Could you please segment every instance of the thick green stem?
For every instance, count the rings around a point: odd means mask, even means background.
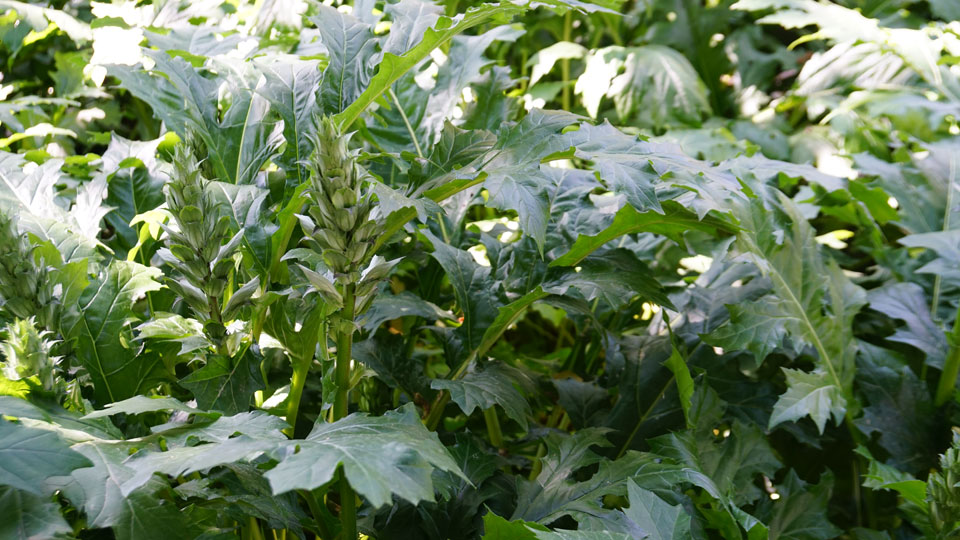
[[[341,470],[341,476],[339,481],[340,503],[341,507],[340,514],[341,526],[342,524],[341,540],[353,540],[358,539],[356,519],[356,496],[354,491]]]
[[[504,445],[502,432],[495,407],[491,407],[484,410],[483,414],[487,429],[491,444],[496,448],[500,449],[504,448]]]
[[[569,59],[565,58],[561,60],[562,88],[562,93],[561,97],[563,110],[567,111],[571,111],[572,91],[570,86],[571,80],[571,67]],[[563,41],[570,42],[572,34],[572,10],[568,10],[564,17]]]
[[[352,355],[352,345],[354,329],[355,293],[356,285],[352,283],[345,286],[343,296],[343,307],[340,313],[339,324],[337,330],[337,353],[335,369],[336,384],[337,386],[333,409],[334,422],[348,415],[349,399],[349,391]],[[356,514],[356,496],[342,470],[339,481],[339,488],[341,503],[340,517],[342,529],[341,540],[353,540],[357,538]]]
[[[286,434],[292,438],[294,435],[302,393],[310,368],[311,360],[295,359],[293,362],[293,373],[291,377],[290,389],[287,404],[287,411],[286,420],[290,427]]]
[[[259,523],[256,518],[252,516],[248,518],[248,523],[250,538],[252,540],[264,540],[263,536],[261,532]]]
[[[300,495],[305,499],[317,525],[318,529],[318,535],[321,540],[332,540],[333,536],[328,527],[325,518],[324,508],[320,504],[313,492],[309,490],[299,490]]]
[[[424,422],[428,430],[432,431],[436,430],[443,416],[443,412],[450,399],[450,395],[448,391],[442,390],[438,395],[431,407],[430,411]]]
[[[345,287],[343,298],[343,307],[340,313],[340,322],[337,330],[337,353],[335,371],[337,389],[333,406],[334,422],[348,415],[349,397],[349,391],[352,355],[352,345],[354,329],[353,323],[355,303],[355,284],[350,284]]]
[[[944,368],[940,376],[938,383],[935,400],[935,404],[939,406],[944,404],[950,399],[954,392],[956,380],[960,371],[960,307],[958,307],[957,315],[954,321],[952,329],[949,338],[949,350],[944,364]]]

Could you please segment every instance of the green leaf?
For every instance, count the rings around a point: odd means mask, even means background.
[[[207,78],[181,57],[174,58],[164,51],[143,50],[156,64],[151,70],[119,65],[111,65],[108,72],[120,79],[123,87],[150,105],[154,112],[171,129],[183,137],[189,133],[198,135],[207,148],[209,161],[218,180],[231,184],[253,184],[262,166],[275,155],[283,141],[283,123],[271,119],[269,100],[256,91],[260,74],[250,63],[217,64],[218,78]],[[229,103],[220,103],[219,90],[222,83],[232,99]]]
[[[122,401],[114,403],[106,404],[104,409],[92,412],[84,416],[83,419],[95,418],[114,415],[122,413],[129,414],[138,414],[146,412],[153,412],[163,410],[170,410],[182,412],[190,414],[203,412],[187,405],[174,398],[170,397],[151,397],[139,395]]]
[[[931,469],[935,464],[932,459],[937,453],[936,446],[932,444],[937,430],[935,421],[936,415],[934,404],[927,386],[913,372],[908,365],[882,364],[883,358],[868,354],[862,354],[858,360],[858,386],[870,404],[863,409],[863,415],[854,422],[858,428],[869,436],[878,435],[880,444],[889,454],[888,464],[918,474]]]
[[[529,85],[532,87],[545,75],[551,71],[558,60],[583,58],[587,53],[587,49],[581,45],[567,41],[559,41],[533,54],[527,62],[527,67],[532,67],[530,74]]]
[[[138,355],[138,347],[125,338],[124,333],[129,335],[128,322],[134,315],[132,308],[139,297],[151,291],[159,290],[161,286],[155,281],[161,274],[159,269],[146,267],[134,262],[114,260],[82,293],[78,305],[69,307],[62,316],[61,327],[64,335],[75,341],[76,357],[89,374],[94,384],[94,396],[100,404],[112,403],[131,397],[141,392],[149,382],[159,377],[162,366],[159,358],[148,355]]]
[[[44,497],[9,487],[0,487],[0,510],[5,518],[0,522],[0,536],[6,539],[15,540],[29,540],[43,538],[52,538],[56,536],[71,533],[72,529],[60,513],[59,505]]]
[[[129,456],[129,444],[101,441],[92,441],[77,444],[74,449],[93,463],[93,467],[74,470],[72,476],[75,482],[67,486],[65,493],[71,501],[83,509],[91,525],[95,527],[114,527],[115,534],[128,538],[147,537],[156,533],[148,529],[157,524],[151,514],[158,504],[149,493],[150,488],[157,488],[156,484],[127,496],[121,490],[121,485],[134,475],[134,471],[123,463]],[[172,525],[179,520],[174,519],[164,526]],[[169,509],[160,513],[169,515]]]
[[[578,118],[570,113],[535,109],[516,125],[508,125],[499,131],[497,141],[488,156],[483,156],[480,172],[484,174],[484,187],[490,192],[486,205],[501,210],[513,210],[517,212],[522,231],[536,240],[542,251],[550,209],[546,189],[551,183],[549,176],[542,171],[541,161],[550,155],[568,148],[566,139],[561,135],[561,130],[575,122]]]
[[[483,516],[484,534],[481,540],[534,540],[537,538],[533,530],[534,527],[541,529],[545,528],[534,523],[519,521],[509,521],[491,512],[489,512]]]
[[[6,486],[38,495],[51,495],[57,486],[46,483],[53,476],[68,476],[73,470],[91,465],[90,461],[70,448],[68,444],[55,432],[21,425],[6,421],[0,420],[0,452],[3,456],[0,466],[0,485]]]
[[[50,23],[54,24],[70,37],[74,41],[80,43],[92,40],[92,33],[89,25],[58,9],[48,8],[12,0],[0,0],[0,8],[12,9],[19,13],[28,27],[38,33],[44,31]]]
[[[556,379],[552,381],[557,390],[559,403],[570,418],[572,427],[578,429],[595,424],[593,419],[607,408],[611,400],[610,394],[598,384],[585,382],[572,378]]]
[[[327,114],[340,113],[358,98],[371,83],[372,69],[371,63],[377,42],[373,34],[373,27],[351,15],[343,14],[331,6],[319,6],[318,15],[310,18],[319,30],[322,41],[328,52],[328,64],[323,73],[319,91],[322,110]]]
[[[122,433],[108,420],[82,420],[79,414],[65,410],[58,406],[47,402],[40,406],[21,399],[9,396],[0,396],[0,415],[15,418],[24,418],[41,421],[51,426],[58,430],[62,428],[64,433],[74,432],[85,433],[96,438],[117,439],[122,437]]]
[[[57,201],[56,185],[66,180],[60,169],[64,162],[58,159],[51,159],[27,172],[23,168],[26,162],[21,155],[0,152],[0,209],[8,214],[19,215],[19,229],[23,232],[32,234],[42,241],[50,241],[59,251],[64,262],[70,262],[87,258],[95,261],[101,259],[97,252],[99,244],[100,221],[106,211],[100,204],[106,183],[101,179],[89,182],[79,189],[77,195],[78,204],[70,211],[64,210]]]
[[[925,362],[932,367],[942,369],[948,347],[943,331],[932,320],[924,292],[920,286],[913,283],[896,283],[870,290],[868,294],[869,307],[891,318],[903,321],[905,325],[896,329],[893,335],[887,336],[886,340],[911,345],[926,355]]]
[[[674,347],[671,355],[664,364],[674,375],[678,390],[681,404],[689,428],[692,423],[690,415],[691,401],[694,391],[694,383],[685,360],[680,354],[676,347]]]
[[[385,53],[375,74],[358,97],[339,101],[339,105],[350,105],[343,109],[333,109],[339,112],[336,117],[341,126],[350,126],[358,118],[368,106],[376,100],[407,72],[415,67],[434,50],[452,39],[456,35],[485,23],[506,23],[515,15],[524,11],[523,7],[507,2],[496,4],[490,3],[468,8],[466,12],[453,18],[441,16],[434,27],[426,30],[417,45],[398,56],[389,52]],[[360,45],[351,47],[349,58],[354,58],[358,53],[353,51],[369,42],[372,51],[372,42],[363,37],[364,33],[342,23],[342,27],[349,28],[352,42]],[[340,46],[333,49],[338,51],[346,47]],[[342,77],[347,82],[352,80]],[[358,33],[360,37],[354,38]]]
[[[179,355],[184,355],[193,351],[206,349],[213,346],[204,334],[202,325],[198,320],[185,318],[179,315],[155,311],[153,318],[136,327],[138,333],[136,340],[140,341],[149,340],[170,340],[180,343]]]
[[[452,247],[429,233],[424,233],[434,246],[433,256],[445,271],[453,288],[457,304],[464,316],[464,323],[456,330],[463,338],[465,347],[470,351],[479,350],[484,344],[488,347],[493,344],[490,338],[494,321],[500,316],[496,311],[500,303],[489,267],[479,265],[468,252]],[[495,326],[501,331],[507,327],[502,323]]]
[[[451,321],[457,319],[454,314],[431,303],[408,291],[404,291],[396,294],[381,293],[375,297],[370,307],[362,316],[361,325],[367,330],[373,330],[377,328],[384,322],[408,316],[421,317],[430,322],[441,320]]]
[[[602,502],[604,496],[613,494],[624,495],[626,479],[636,470],[637,463],[631,454],[615,461],[604,460],[590,449],[595,446],[605,447],[610,445],[604,438],[605,428],[585,428],[570,436],[551,435],[546,438],[547,452],[541,460],[542,470],[535,480],[530,481],[522,480],[519,486],[517,504],[510,520],[520,519],[545,524],[551,523],[564,516],[571,516],[575,519],[595,519],[617,528],[622,532],[637,532],[624,521],[622,513],[604,508]],[[597,472],[584,481],[578,481],[575,472],[600,462]]]
[[[264,330],[281,343],[290,356],[302,362],[312,361],[315,353],[321,325],[323,321],[323,311],[319,309],[313,309],[309,304],[284,297],[278,297],[270,306],[270,310],[264,321]]]
[[[730,317],[730,322],[701,337],[706,343],[728,350],[746,350],[753,353],[756,365],[760,366],[765,358],[778,347],[782,346],[784,338],[788,335],[787,324],[792,319],[785,315],[781,304],[777,299],[768,297],[757,301],[740,305],[731,303],[726,306]]]
[[[424,105],[423,120],[420,126],[430,141],[444,126],[445,122],[456,121],[454,114],[457,107],[465,108],[463,101],[464,90],[468,88],[474,89],[477,83],[491,77],[497,77],[492,66],[486,74],[481,73],[492,61],[485,56],[485,51],[496,41],[513,41],[522,35],[522,31],[509,25],[505,25],[492,28],[478,35],[458,35],[451,39],[446,61],[438,70],[435,85]],[[493,119],[496,109],[485,109],[482,113],[490,115],[489,130],[494,131],[498,130],[503,119],[512,117],[506,114]],[[460,126],[466,129],[474,130],[479,126],[469,126],[465,124]],[[482,106],[479,91],[476,105],[478,109]],[[413,74],[412,70],[401,81]],[[499,81],[492,81],[495,86]]]
[[[923,481],[915,479],[912,475],[899,470],[894,467],[876,461],[870,452],[864,446],[859,446],[855,451],[869,461],[869,471],[864,475],[863,486],[873,489],[885,489],[895,491],[904,497],[904,499],[922,508],[927,507],[927,484]]]
[[[355,343],[353,347],[353,354],[356,360],[360,361],[365,366],[375,372],[376,376],[392,388],[399,388],[411,395],[428,393],[429,382],[423,372],[423,359],[406,353],[403,336],[385,332],[378,332],[369,339]]]
[[[586,300],[602,299],[613,308],[619,308],[633,300],[635,294],[648,301],[672,309],[673,306],[665,291],[647,265],[640,261],[634,253],[628,249],[618,248],[592,255],[580,261],[577,269],[553,269],[559,276],[548,280],[543,286],[546,291],[557,294],[564,294],[569,286],[573,286],[582,292]],[[568,270],[562,273],[557,270]]]
[[[174,448],[164,452],[149,452],[141,451],[124,461],[124,465],[134,473],[120,485],[120,492],[125,497],[147,483],[157,473],[169,475],[175,478],[210,469],[217,466],[251,459],[276,447],[279,441],[275,439],[256,439],[243,435],[214,443]]]
[[[495,405],[500,405],[509,418],[514,420],[526,431],[531,410],[524,395],[518,390],[511,379],[516,375],[499,364],[492,364],[479,371],[471,371],[459,380],[434,379],[431,383],[431,388],[449,391],[452,400],[467,414],[472,414],[475,409],[487,410]]]
[[[192,392],[200,408],[206,410],[217,410],[229,415],[247,411],[250,406],[254,392],[264,387],[260,367],[260,358],[249,349],[236,358],[218,355],[208,357],[206,365],[180,380],[180,384]]]
[[[704,115],[711,113],[706,87],[689,61],[680,53],[662,44],[628,48],[613,46],[596,50],[587,56],[585,72],[577,79],[575,91],[583,96],[584,104],[591,117],[597,117],[601,100],[606,96],[614,101],[618,117],[622,121],[635,118],[641,125],[655,128],[679,125],[699,126]]]
[[[707,385],[699,385],[693,396],[689,416],[692,427],[685,431],[674,431],[649,440],[649,445],[656,456],[666,458],[686,469],[688,475],[684,480],[698,486],[721,501],[741,505],[753,503],[768,495],[756,486],[756,482],[761,475],[770,478],[776,474],[781,465],[759,427],[738,420],[726,421],[723,414],[728,405],[720,400],[715,391]],[[640,486],[657,491],[661,486],[651,482],[652,478],[634,475]],[[665,469],[663,473],[669,475],[671,470]]]
[[[787,380],[788,391],[780,396],[770,417],[769,429],[783,422],[795,421],[809,415],[819,430],[822,434],[828,420],[832,417],[838,426],[843,420],[847,405],[842,388],[833,383],[831,377],[824,371],[819,369],[809,373],[798,370],[782,368]]]
[[[768,296],[764,308],[769,316],[780,316],[789,336],[797,343],[811,346],[817,352],[817,370],[808,374],[795,370],[785,370],[789,388],[774,408],[769,425],[774,426],[780,422],[794,420],[809,414],[822,432],[830,415],[839,423],[846,411],[847,402],[853,403],[853,382],[857,344],[852,331],[852,320],[866,302],[866,293],[846,277],[837,263],[822,256],[813,229],[792,201],[777,191],[767,202],[774,208],[768,211],[758,200],[736,209],[742,227],[737,246],[770,279],[772,295]],[[779,337],[779,332],[771,332],[768,325],[763,338]]]
[[[633,480],[627,482],[628,496],[630,507],[624,511],[646,534],[645,538],[652,540],[665,540],[691,538],[690,523],[690,517],[680,505],[670,505],[653,493],[638,486]]]
[[[781,498],[775,503],[771,518],[767,520],[770,540],[826,540],[838,536],[842,531],[832,524],[827,517],[827,510],[833,485],[833,477],[828,473],[823,475],[819,483],[811,486],[805,483],[797,477],[795,472],[791,471],[787,478]]]
[[[657,170],[654,165],[656,147],[650,143],[639,141],[635,137],[627,135],[605,121],[601,126],[593,126],[584,122],[576,132],[568,134],[570,145],[575,147],[575,156],[592,162],[591,167],[614,193],[625,195],[627,202],[639,211],[652,210],[663,212],[654,185],[662,173]]]
[[[306,439],[288,443],[291,448],[299,446],[299,452],[285,459],[276,467],[265,474],[274,492],[281,493],[295,489],[314,489],[331,481],[341,465],[350,484],[374,509],[390,503],[393,495],[412,503],[435,500],[431,471],[437,469],[463,475],[434,433],[427,431],[411,404],[381,417],[371,417],[358,412],[331,424],[318,423]]]
[[[311,136],[316,130],[315,119],[320,109],[317,100],[317,91],[321,78],[319,63],[315,61],[291,59],[283,57],[261,59],[256,62],[266,81],[257,91],[269,101],[272,109],[278,113],[283,122],[283,136],[286,142],[286,148],[278,160],[289,176],[296,179],[296,186],[307,180],[307,171],[303,163],[313,151]]]
[[[103,170],[109,174],[106,204],[114,208],[104,219],[125,238],[130,248],[137,243],[137,234],[129,226],[134,217],[156,208],[164,202],[163,188],[164,180],[157,169],[156,151],[163,138],[142,142],[128,140],[113,133],[110,144],[103,156]]]
[[[618,211],[612,224],[597,235],[578,235],[577,240],[568,252],[551,262],[550,266],[574,266],[608,242],[623,235],[645,232],[650,232],[664,235],[678,242],[682,240],[682,235],[689,230],[697,230],[716,235],[722,232],[734,232],[733,226],[724,221],[714,217],[708,217],[702,220],[679,204],[672,201],[664,201],[662,213],[651,211],[641,213],[628,204]]]
[[[266,202],[270,192],[258,186],[248,185],[234,185],[222,182],[211,182],[207,184],[207,189],[214,199],[220,203],[221,210],[230,217],[237,230],[243,230],[243,244],[253,257],[258,273],[265,274],[271,263],[272,236],[276,229],[270,218]]]
[[[920,272],[937,274],[945,277],[954,278],[960,276],[960,272],[955,269],[960,262],[960,230],[941,231],[907,235],[897,241],[901,244],[912,248],[922,247],[933,251],[939,256],[917,270]]]

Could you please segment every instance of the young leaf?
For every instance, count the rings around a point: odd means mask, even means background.
[[[819,369],[809,373],[798,370],[783,368],[788,387],[787,392],[780,397],[770,417],[769,426],[771,428],[783,422],[795,421],[809,415],[819,430],[822,434],[828,420],[832,417],[837,424],[842,423],[846,409],[846,401],[842,388],[836,385],[831,377],[824,371]]]

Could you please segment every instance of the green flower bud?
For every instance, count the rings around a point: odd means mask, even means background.
[[[16,320],[5,328],[6,339],[0,343],[0,350],[3,354],[2,371],[7,379],[18,380],[36,376],[44,390],[52,390],[55,382],[54,371],[57,359],[50,354],[54,342],[48,339],[51,334],[37,329],[33,318]]]

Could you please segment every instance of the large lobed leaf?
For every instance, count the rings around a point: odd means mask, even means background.
[[[147,267],[134,262],[113,260],[83,292],[77,305],[66,308],[61,323],[63,334],[74,341],[77,358],[93,381],[95,398],[103,405],[131,397],[143,391],[149,381],[155,380],[162,365],[159,358],[152,355],[138,355],[140,346],[124,339],[124,333],[129,335],[128,322],[134,316],[133,307],[137,300],[148,292],[162,288],[156,280],[161,274],[160,269]]]
[[[434,501],[434,491],[431,473],[435,468],[462,476],[459,468],[435,435],[427,430],[411,405],[377,418],[357,412],[335,423],[318,423],[305,440],[286,443],[290,450],[299,446],[299,451],[265,474],[274,492],[281,493],[296,489],[314,489],[333,480],[338,469],[342,467],[343,473],[353,488],[375,509],[391,502],[393,495],[415,504],[421,501]]]

